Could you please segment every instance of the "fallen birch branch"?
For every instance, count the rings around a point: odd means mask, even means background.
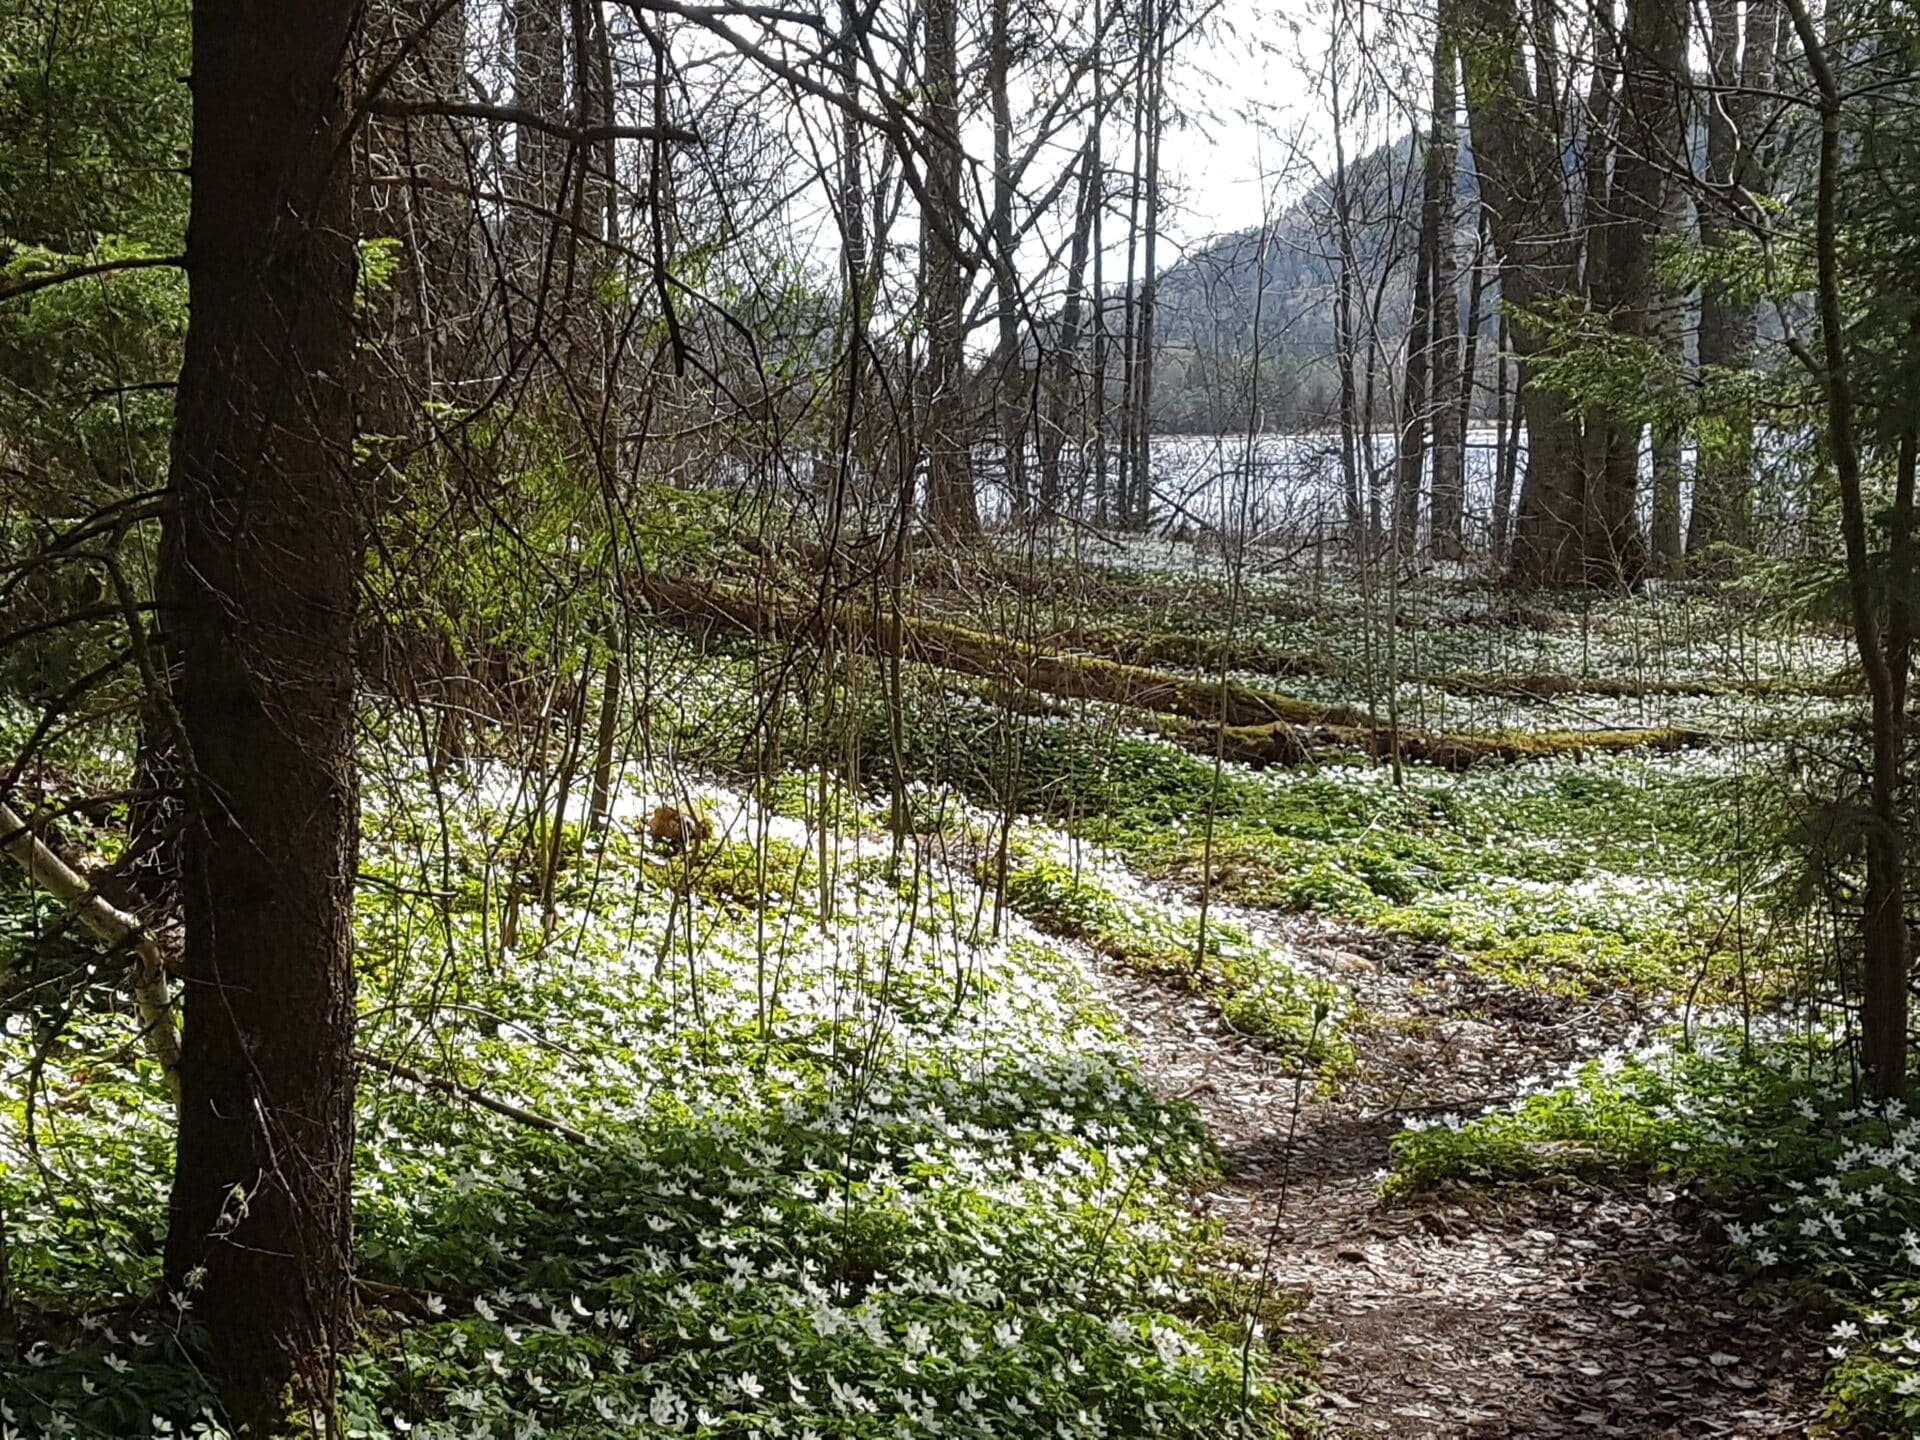
[[[68,906],[83,927],[114,950],[126,950],[132,955],[131,992],[140,1018],[141,1039],[162,1070],[176,1104],[180,1097],[180,1040],[167,979],[165,959],[156,940],[136,917],[111,905],[90,882],[34,834],[28,823],[10,806],[0,802],[0,850],[22,868],[31,882]]]

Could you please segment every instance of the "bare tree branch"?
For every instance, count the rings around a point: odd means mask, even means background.
[[[363,108],[369,113],[391,118],[422,117],[472,118],[527,127],[558,138],[585,144],[611,139],[697,143],[700,138],[695,131],[675,126],[664,127],[620,125],[573,126],[558,122],[526,107],[450,100],[408,101],[381,98],[368,102]]]

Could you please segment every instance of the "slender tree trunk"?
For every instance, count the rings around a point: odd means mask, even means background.
[[[1663,415],[1655,419],[1651,432],[1652,506],[1650,537],[1650,565],[1653,573],[1672,579],[1684,571],[1683,426],[1674,418]],[[1685,369],[1686,288],[1665,276],[1656,276],[1652,290],[1653,309],[1649,319],[1650,337],[1665,373],[1679,376]],[[1689,191],[1673,173],[1664,177],[1659,235],[1686,236],[1692,233]],[[1670,143],[1693,133],[1695,116],[1687,71],[1683,31]]]
[[[1093,205],[1097,192],[1097,170],[1100,162],[1099,129],[1103,120],[1096,100],[1095,114],[1083,149],[1060,330],[1051,362],[1047,397],[1047,420],[1042,439],[1041,508],[1048,516],[1059,512],[1062,502],[1060,458],[1074,410],[1073,393],[1080,363],[1088,261],[1094,224]]]
[[[863,128],[851,109],[860,102],[856,40],[860,24],[859,0],[839,0],[838,15],[841,37],[835,63],[837,84],[849,110],[841,117],[836,215],[840,240],[841,295],[838,320],[841,361],[836,374],[832,422],[836,433],[822,442],[823,490],[828,495],[829,535],[837,535],[861,459],[856,439],[860,425],[863,366],[867,348],[867,319],[870,297],[866,182],[863,163]]]
[[[1616,304],[1612,263],[1616,220],[1612,207],[1616,80],[1621,64],[1616,0],[1589,0],[1592,62],[1582,126],[1582,182],[1577,237],[1581,247],[1581,279],[1589,309],[1598,316],[1609,316]],[[1576,561],[1567,578],[1602,586],[1619,576],[1618,555],[1610,506],[1616,501],[1608,462],[1615,447],[1615,416],[1607,406],[1590,401],[1584,406],[1580,474],[1580,531]]]
[[[1151,8],[1150,47],[1146,89],[1148,98],[1144,193],[1143,269],[1140,282],[1137,348],[1133,480],[1131,524],[1142,531],[1149,525],[1152,499],[1151,444],[1151,413],[1155,364],[1157,297],[1158,293],[1157,258],[1161,205],[1160,167],[1162,134],[1164,126],[1164,84],[1169,8],[1162,0],[1156,0]]]
[[[1455,123],[1458,66],[1450,14],[1443,3],[1437,16],[1433,64],[1432,123],[1426,162],[1423,232],[1431,269],[1431,335],[1429,373],[1432,406],[1431,545],[1438,559],[1461,559],[1464,504],[1464,415],[1461,408],[1461,388],[1458,285],[1455,254],[1455,193],[1458,147]]]
[[[1032,510],[1026,451],[1027,419],[1020,348],[1019,309],[1021,299],[1015,257],[1011,90],[1013,59],[1009,0],[992,0],[989,48],[989,84],[992,115],[994,169],[992,237],[998,332],[993,379],[997,429],[1004,460],[1012,513],[1017,522],[1029,520]]]
[[[623,657],[623,611],[616,604],[607,623],[608,654],[602,669],[588,829],[595,838],[604,838],[610,815],[625,684]],[[591,119],[611,125],[616,113],[612,45],[604,7],[596,0],[591,6],[590,65],[593,74]],[[623,245],[617,141],[610,136],[598,146],[600,230],[610,253],[617,253]],[[605,370],[601,381],[605,392],[612,392],[619,339],[611,313],[604,318],[601,341]],[[615,449],[603,418],[596,442],[603,474],[612,473]]]
[[[1496,435],[1495,480],[1492,500],[1491,551],[1495,566],[1505,566],[1510,554],[1514,494],[1518,470],[1518,457],[1522,411],[1509,373],[1518,371],[1509,360],[1510,328],[1507,316],[1503,311],[1498,320],[1497,342],[1495,431]]]
[[[1428,412],[1428,379],[1433,329],[1432,246],[1438,239],[1438,222],[1428,194],[1422,206],[1422,222],[1419,226],[1415,275],[1404,362],[1402,412],[1395,467],[1394,508],[1391,542],[1395,557],[1409,556],[1417,552],[1422,483],[1426,467],[1426,439]]]
[[[595,750],[589,816],[589,832],[597,838],[604,836],[609,817],[617,752],[624,674],[620,654],[614,653],[609,656],[603,668],[601,695],[596,726]]]
[[[1651,434],[1652,499],[1650,564],[1655,574],[1676,578],[1684,570],[1682,487],[1684,479],[1683,427],[1667,418],[1654,421]],[[1686,302],[1685,291],[1663,278],[1656,277],[1652,289],[1654,308],[1649,320],[1651,341],[1667,372],[1677,374],[1685,367],[1684,331]],[[1664,211],[1659,229],[1665,235],[1687,235],[1691,228],[1686,190],[1670,175],[1664,187]],[[1690,126],[1690,118],[1683,109],[1679,117],[1682,127]]]
[[[1743,43],[1739,0],[1711,0],[1708,54],[1711,89],[1706,101],[1706,193],[1700,205],[1700,242],[1705,251],[1720,251],[1743,227],[1745,205],[1769,188],[1766,164],[1753,133],[1760,116],[1760,99],[1772,88],[1774,63],[1780,38],[1781,10],[1777,0],[1748,0]],[[1755,422],[1749,405],[1735,394],[1711,419],[1700,453],[1686,549],[1692,555],[1720,542],[1746,548],[1751,542]],[[1712,278],[1702,287],[1697,358],[1702,371],[1733,375],[1750,367],[1758,330],[1755,305],[1724,279]]]
[[[1459,438],[1461,462],[1460,495],[1463,522],[1465,505],[1465,462],[1476,400],[1479,392],[1480,346],[1484,315],[1485,281],[1491,258],[1484,213],[1478,219],[1478,231],[1470,280],[1463,354],[1458,373],[1456,434]],[[1461,524],[1460,557],[1465,555],[1464,528]],[[1498,464],[1497,436],[1494,464]]]
[[[338,1356],[349,1342],[354,1001],[351,938],[356,832],[351,635],[367,518],[353,463],[354,418],[346,383],[354,362],[355,235],[348,170],[341,157],[354,3],[320,0],[291,8],[248,0],[199,0],[193,15],[194,171],[188,242],[192,316],[177,394],[171,509],[164,523],[161,586],[179,667],[178,709],[187,739],[183,1091],[166,1260],[167,1283],[208,1335],[208,1362],[235,1427],[259,1436],[278,1434],[287,1400],[331,1429]]]
[[[1849,602],[1856,646],[1871,699],[1870,823],[1864,836],[1865,872],[1862,898],[1863,982],[1861,1001],[1862,1061],[1874,1094],[1883,1099],[1903,1096],[1906,1090],[1909,942],[1905,911],[1903,771],[1908,669],[1911,660],[1912,614],[1905,597],[1895,601],[1883,631],[1876,594],[1875,562],[1871,551],[1840,268],[1838,208],[1844,98],[1805,0],[1785,0],[1817,88],[1821,126],[1816,185],[1815,253],[1821,340],[1820,373],[1826,394],[1827,442],[1838,483]],[[1889,560],[1895,574],[1910,583],[1913,575],[1915,442],[1911,432],[1902,438]]]
[[[1686,0],[1629,0],[1621,49],[1623,74],[1614,179],[1604,213],[1607,230],[1605,289],[1614,333],[1632,347],[1657,340],[1655,245],[1667,219],[1669,174],[1678,161],[1682,141],[1683,91],[1686,75]],[[1589,579],[1624,587],[1638,582],[1646,569],[1646,552],[1636,512],[1645,421],[1638,412],[1608,414],[1594,525],[1587,535]]]
[[[603,17],[599,0],[567,0],[569,21],[570,103],[564,113],[577,130],[613,122],[616,100],[610,85],[610,54],[605,69],[602,63]],[[575,145],[569,155],[573,186],[565,207],[569,217],[568,252],[577,261],[580,244],[604,238],[613,166],[607,161],[611,141]]]
[[[1560,130],[1560,116],[1554,113],[1559,101],[1561,80],[1558,66],[1564,44],[1560,34],[1561,14],[1559,0],[1531,0],[1529,12],[1530,32],[1528,36],[1533,56],[1532,96],[1541,108],[1543,117],[1552,127],[1549,133],[1557,135]],[[1520,73],[1523,82],[1527,77],[1524,68]],[[1515,38],[1519,38],[1516,24]]]
[[[546,285],[549,249],[564,242],[557,221],[561,208],[566,146],[562,139],[541,128],[522,124],[515,129],[512,176],[513,194],[523,204],[508,216],[510,278],[524,300]],[[514,105],[559,122],[568,117],[565,16],[566,0],[506,0],[511,46],[511,84]]]
[[[1343,254],[1339,261],[1335,301],[1336,349],[1339,389],[1340,458],[1348,537],[1356,554],[1364,554],[1370,545],[1359,455],[1359,427],[1354,310],[1354,279],[1350,255]]]
[[[1127,230],[1121,344],[1121,438],[1113,512],[1114,521],[1124,527],[1130,524],[1134,511],[1133,490],[1136,453],[1138,340],[1140,211],[1145,163],[1145,98],[1136,93],[1132,108],[1132,156],[1129,177]],[[1145,29],[1143,25],[1134,59],[1135,89],[1144,85],[1147,70]]]
[[[1091,202],[1092,306],[1093,330],[1089,428],[1093,452],[1093,489],[1095,521],[1103,525],[1109,521],[1108,502],[1107,384],[1110,342],[1105,281],[1104,219],[1106,202],[1106,173],[1096,137],[1096,152],[1092,172],[1094,191]],[[1093,76],[1095,92],[1096,136],[1105,112],[1105,56],[1096,60]],[[1104,37],[1104,0],[1094,0],[1094,30],[1097,37]]]
[[[1355,555],[1364,560],[1371,548],[1361,467],[1359,399],[1356,370],[1356,293],[1357,259],[1354,246],[1351,184],[1347,169],[1341,91],[1338,68],[1331,71],[1335,166],[1332,180],[1336,254],[1335,295],[1335,337],[1339,392],[1340,458],[1348,536]]]
[[[1387,486],[1382,477],[1374,431],[1374,419],[1379,412],[1378,393],[1385,383],[1382,373],[1386,359],[1381,339],[1383,332],[1382,318],[1393,267],[1383,264],[1377,270],[1366,312],[1366,363],[1360,380],[1358,449],[1364,467],[1368,497],[1371,546],[1378,551],[1388,539],[1382,512]]]
[[[465,375],[470,324],[477,293],[470,204],[460,189],[467,177],[471,133],[466,123],[452,117],[370,118],[360,126],[358,161],[366,183],[358,204],[362,237],[397,240],[407,260],[386,292],[367,297],[364,327],[373,332],[368,349],[387,372],[370,380],[365,392],[374,410],[368,428],[382,435],[403,435],[418,416],[418,399]],[[408,52],[389,78],[382,99],[424,103],[459,95],[465,72],[466,0],[446,5],[427,0],[370,0],[362,27],[362,75],[387,67]]]

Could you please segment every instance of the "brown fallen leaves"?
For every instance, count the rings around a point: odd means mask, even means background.
[[[1192,1198],[1195,1209],[1222,1222],[1235,1257],[1227,1267],[1305,1298],[1295,1320],[1321,1353],[1320,1412],[1334,1435],[1491,1440],[1495,1437],[1736,1437],[1752,1440],[1815,1434],[1818,1346],[1792,1314],[1748,1294],[1723,1270],[1692,1197],[1658,1181],[1591,1186],[1579,1193],[1464,1192],[1389,1211],[1377,1204],[1376,1187],[1400,1113],[1469,1112],[1507,1098],[1526,1080],[1615,1041],[1636,1018],[1623,1007],[1562,1001],[1472,977],[1432,948],[1302,921],[1290,927],[1300,964],[1342,974],[1375,1016],[1359,1037],[1360,1069],[1331,1099],[1279,1059],[1225,1026],[1203,997],[1094,961],[1156,1084],[1196,1103],[1233,1169],[1223,1182]]]

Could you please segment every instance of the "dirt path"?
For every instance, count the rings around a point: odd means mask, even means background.
[[[1322,1353],[1320,1406],[1334,1435],[1413,1437],[1805,1437],[1819,1409],[1812,1376],[1818,1347],[1786,1318],[1750,1309],[1717,1264],[1687,1197],[1661,1185],[1584,1196],[1503,1194],[1383,1211],[1375,1197],[1390,1138],[1409,1113],[1472,1112],[1513,1095],[1528,1079],[1621,1039],[1634,1017],[1457,975],[1437,948],[1302,923],[1286,932],[1303,967],[1338,972],[1374,1016],[1358,1039],[1363,1064],[1335,1099],[1315,1096],[1267,1052],[1226,1028],[1205,998],[1107,963],[1096,967],[1158,1087],[1196,1103],[1229,1161],[1229,1178],[1193,1202],[1246,1251],[1248,1268],[1306,1299],[1298,1318]]]

